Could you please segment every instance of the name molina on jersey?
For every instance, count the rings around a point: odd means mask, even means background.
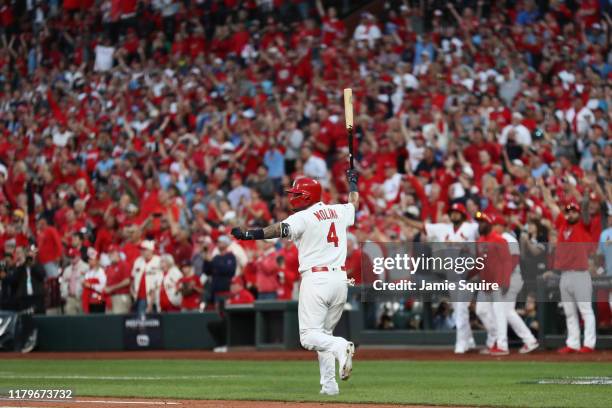
[[[327,220],[332,219],[338,219],[338,216],[335,210],[331,208],[324,208],[313,213],[318,220],[319,221]]]

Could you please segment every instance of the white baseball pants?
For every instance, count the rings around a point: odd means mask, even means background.
[[[508,346],[507,333],[509,304],[503,300],[503,294],[497,292],[479,292],[476,307],[476,313],[485,327],[487,333],[486,346],[490,349],[496,345],[500,349],[507,350]]]
[[[476,313],[484,325],[487,332],[487,337],[486,346],[490,348],[497,344],[497,347],[504,350],[508,349],[507,329],[508,323],[517,335],[524,343],[530,345],[538,342],[515,309],[516,299],[524,283],[519,270],[515,270],[511,277],[510,286],[507,293],[503,295],[499,292],[480,292],[478,296],[476,308]]]
[[[584,322],[584,346],[592,348],[595,348],[596,338],[596,330],[595,317],[592,305],[592,282],[589,272],[573,271],[562,272],[560,283],[561,302],[566,316],[567,336],[566,345],[571,348],[576,349],[580,349],[580,329],[577,308]]]
[[[455,322],[456,332],[455,353],[462,353],[466,352],[471,348],[475,347],[475,343],[470,323],[469,307],[471,302],[471,295],[465,291],[455,290],[450,291],[451,304],[453,309],[453,318]]]
[[[298,313],[301,344],[304,348],[318,352],[319,365],[321,378],[319,383],[323,386],[337,383],[335,378],[336,372],[335,361],[346,348],[348,342],[343,338],[332,335],[334,329],[341,317],[347,297],[347,277],[345,272],[338,270],[331,270],[327,272],[306,272],[302,273],[299,295]]]
[[[463,353],[475,346],[475,344],[469,318],[469,307],[471,302],[460,301],[451,302],[453,309],[453,316],[456,327],[456,334],[455,353]]]

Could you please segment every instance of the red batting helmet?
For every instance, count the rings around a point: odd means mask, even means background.
[[[475,214],[475,219],[480,222],[480,221],[485,222],[489,224],[493,224],[493,217],[483,212],[479,211]]]
[[[468,218],[468,213],[466,208],[463,204],[459,203],[455,203],[453,204],[452,204],[449,210],[449,213],[453,211],[456,211],[460,213],[466,218]]]
[[[572,210],[579,212],[581,211],[581,207],[579,203],[577,201],[573,200],[569,200],[566,204],[564,209],[566,212]]]
[[[295,180],[291,189],[287,190],[289,194],[289,201],[293,209],[300,209],[308,207],[315,203],[321,201],[322,188],[319,182],[313,179],[305,177],[300,177]]]

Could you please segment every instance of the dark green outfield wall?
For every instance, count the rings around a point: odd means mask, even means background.
[[[164,349],[206,349],[213,348],[215,345],[207,327],[208,322],[221,320],[216,312],[206,312],[204,313],[171,313],[162,315],[162,321]]]
[[[123,350],[123,317],[111,315],[85,315],[81,316],[33,316],[38,332],[38,350],[43,351],[98,351]]]
[[[84,316],[35,316],[34,320],[39,331],[38,351],[118,351],[126,349],[124,330],[126,316],[108,315],[86,315]],[[259,301],[249,308],[239,307],[242,318],[231,324],[230,343],[245,346],[251,346],[260,349],[295,349],[300,347],[297,320],[297,302],[281,302]],[[362,345],[439,346],[453,346],[455,339],[455,331],[411,330],[374,330],[364,327],[364,316],[362,310],[351,310],[344,313],[335,331],[336,335],[342,336]],[[172,313],[155,316],[161,322],[161,339],[157,349],[173,350],[190,349],[211,349],[215,346],[207,327],[209,322],[220,320],[215,312],[204,313]],[[564,340],[564,332],[548,328],[550,317],[543,309],[540,317],[543,329],[539,339],[542,346],[546,348],[553,348],[561,346]],[[612,338],[610,334],[598,333],[597,349],[612,349]],[[475,334],[477,343],[484,344],[485,333],[478,330]],[[232,338],[244,337],[242,342],[232,342]],[[228,316],[236,312],[229,308],[225,311]],[[513,340],[513,346],[520,346],[519,342]]]
[[[125,316],[115,315],[84,315],[82,316],[35,316],[34,319],[39,332],[37,350],[44,351],[111,351],[124,350],[124,322]],[[220,319],[214,311],[204,313],[172,313],[160,315],[162,330],[162,348],[171,350],[182,349],[207,349],[215,346],[209,334],[207,327],[208,322]]]

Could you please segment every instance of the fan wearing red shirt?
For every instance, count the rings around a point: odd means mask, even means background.
[[[500,159],[500,149],[495,143],[487,141],[484,138],[483,132],[481,128],[476,128],[472,131],[471,138],[471,143],[464,149],[463,154],[465,158],[473,168],[480,166],[480,161],[479,152],[482,150],[486,150],[489,154],[491,161],[495,163]]]
[[[281,271],[281,265],[279,265],[278,254],[275,248],[275,240],[267,240],[262,243],[262,250],[259,254],[255,263],[256,279],[256,285],[258,292],[258,299],[276,299],[278,289],[280,288],[279,275]],[[284,264],[284,259],[283,261],[279,264]]]
[[[0,23],[3,27],[8,28],[12,26],[14,21],[13,10],[12,12],[12,7],[9,2],[3,2],[2,6],[0,6]]]
[[[580,2],[580,7],[577,13],[578,17],[584,24],[586,28],[589,28],[599,20],[599,9],[600,5],[598,0],[583,0]]]
[[[346,30],[344,22],[337,18],[337,13],[335,8],[331,7],[328,10],[327,15],[325,12],[320,1],[317,1],[317,9],[322,21],[322,43],[327,46],[331,46],[336,39],[340,39],[345,36]]]
[[[45,218],[41,218],[37,224],[37,247],[39,248],[38,257],[39,262],[43,265],[48,278],[54,278],[59,276],[59,261],[62,255],[63,248],[60,235],[57,229],[53,226],[49,226],[47,221]]]
[[[250,35],[248,31],[243,23],[237,23],[236,26],[235,32],[231,35],[230,39],[230,43],[231,51],[235,54],[239,56],[246,45],[249,41]]]
[[[271,216],[267,203],[262,200],[259,193],[255,190],[251,190],[251,201],[249,205],[244,208],[247,213],[247,221],[249,222],[254,221],[266,223],[270,222]]]
[[[596,331],[595,318],[592,306],[592,283],[589,271],[589,257],[595,249],[589,229],[590,220],[586,211],[581,215],[581,207],[576,201],[570,201],[564,208],[563,215],[557,205],[553,209],[553,215],[556,214],[557,238],[553,261],[553,269],[560,271],[561,275],[560,285],[561,301],[566,318],[567,333],[566,346],[560,349],[558,353],[565,354],[578,352],[583,353],[589,353],[594,351],[596,340]],[[584,323],[584,342],[582,348],[580,341],[581,337],[578,312]]]
[[[172,255],[176,263],[180,265],[190,262],[193,254],[193,246],[190,240],[190,233],[182,229],[177,232],[176,237],[171,247],[171,251],[165,251]]]
[[[179,290],[182,294],[181,311],[187,311],[198,310],[201,302],[201,296],[203,292],[203,286],[199,276],[195,275],[192,265],[188,263],[181,265],[181,269],[183,273],[183,277],[177,283]]]
[[[0,237],[0,241],[5,242],[3,241],[14,240],[17,247],[23,247],[25,248],[29,246],[29,242],[28,235],[26,235],[27,229],[27,225],[24,225],[25,219],[24,220],[25,215],[24,211],[20,209],[16,209],[13,211],[13,215],[12,219],[4,223],[5,229],[4,233]]]
[[[299,279],[299,268],[297,247],[291,241],[286,241],[283,248],[279,252],[279,262],[281,270],[279,274],[280,286],[277,292],[279,299],[289,300],[292,299],[293,289],[295,281]]]
[[[98,228],[94,245],[94,248],[100,253],[109,253],[109,248],[113,243],[117,241],[117,232],[116,219],[109,215],[104,217],[104,225]]]
[[[227,299],[226,303],[231,305],[244,304],[251,304],[255,302],[255,298],[251,292],[244,287],[244,282],[242,276],[236,276],[231,280],[230,291],[231,296]]]
[[[111,313],[116,314],[126,314],[130,312],[132,304],[132,300],[130,294],[131,274],[131,270],[128,264],[122,258],[118,245],[110,245],[108,249],[108,253],[111,263],[105,270],[107,278],[105,292],[111,299]]]

